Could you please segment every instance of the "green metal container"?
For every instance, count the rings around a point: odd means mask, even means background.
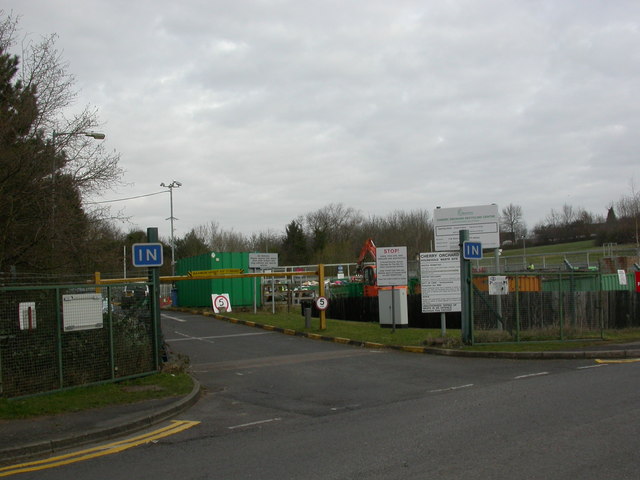
[[[556,275],[551,274],[543,276],[543,291],[625,291],[634,289],[635,281],[634,273],[626,273],[627,285],[620,285],[618,274],[601,274],[565,273]]]
[[[235,279],[198,279],[176,282],[178,305],[188,307],[212,307],[211,294],[229,294],[232,309],[236,307],[248,307],[254,305],[254,291],[257,306],[261,306],[261,278],[239,278]],[[191,272],[199,272],[217,270],[240,269],[245,273],[249,273],[249,253],[241,252],[212,252],[201,255],[178,260],[176,267],[176,275],[187,275]]]

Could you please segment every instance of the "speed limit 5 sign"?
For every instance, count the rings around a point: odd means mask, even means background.
[[[315,304],[317,308],[317,309],[322,311],[327,309],[329,305],[329,302],[327,298],[323,296],[319,296],[315,301]]]

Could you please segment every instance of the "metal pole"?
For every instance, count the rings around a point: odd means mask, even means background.
[[[160,282],[159,267],[151,267],[147,270],[149,271],[150,292],[151,312],[153,329],[156,370],[159,370],[162,362],[162,353],[163,339],[160,320],[160,313],[159,290]],[[149,227],[147,230],[147,242],[154,243],[158,242],[158,229],[155,227]]]
[[[502,295],[496,295],[496,312],[499,318],[497,325],[499,331],[503,330],[502,317]],[[500,273],[500,259],[499,257],[500,253],[500,249],[496,248],[494,251],[495,261],[496,274],[499,275]]]
[[[174,226],[173,203],[173,196],[172,194],[173,190],[173,186],[170,189],[170,224],[171,246],[171,252],[172,256],[171,261],[172,271],[172,275],[175,275],[175,253],[174,230]]]
[[[396,326],[395,311],[395,287],[393,286],[391,287],[392,301],[392,333],[395,333]]]
[[[324,264],[319,264],[318,267],[319,291],[319,296],[324,297],[325,295],[325,288],[324,283],[325,277],[324,268]],[[326,310],[320,310],[319,315],[320,330],[326,330]]]
[[[253,277],[253,313],[256,314],[257,312],[257,277]],[[256,268],[252,269],[253,273],[255,273],[256,269],[254,269]]]
[[[168,185],[163,182],[159,185],[169,189],[170,197],[170,217],[167,219],[170,220],[170,230],[171,252],[171,260],[172,276],[175,276],[175,252],[174,229],[174,220],[176,220],[173,213],[173,189],[183,186],[180,182],[173,180]]]
[[[275,314],[275,277],[272,277],[271,279],[271,283],[272,301],[272,314]]]
[[[467,344],[471,343],[471,324],[472,320],[471,315],[470,286],[471,276],[471,261],[464,259],[463,250],[464,242],[469,239],[469,230],[459,230],[459,236],[460,261],[461,275],[461,321],[462,339],[463,343]]]

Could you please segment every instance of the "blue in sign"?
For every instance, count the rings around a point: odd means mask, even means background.
[[[482,259],[482,246],[481,242],[475,242],[465,241],[463,244],[463,258],[468,260],[473,259]]]
[[[161,267],[163,264],[163,247],[161,243],[137,243],[132,245],[132,262],[134,267]]]

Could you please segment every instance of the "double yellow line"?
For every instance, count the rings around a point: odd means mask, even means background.
[[[170,425],[154,431],[138,436],[124,440],[72,453],[49,458],[42,460],[24,463],[14,465],[0,468],[0,477],[4,477],[20,473],[24,473],[42,470],[66,465],[121,452],[125,450],[176,434],[199,424],[201,422],[193,421],[172,421]]]

